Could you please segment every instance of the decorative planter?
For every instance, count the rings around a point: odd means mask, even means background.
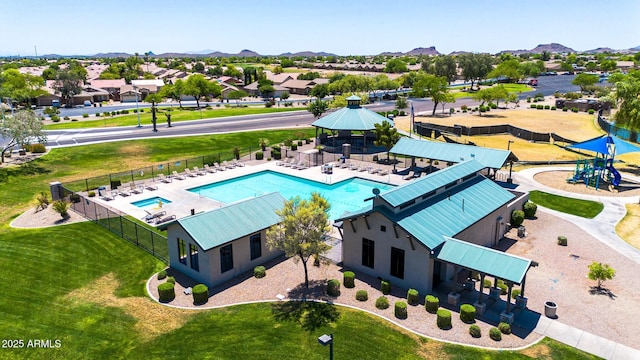
[[[549,301],[548,301],[546,302],[545,303],[545,316],[546,316],[550,318],[557,318],[556,312],[557,310],[557,304],[553,302]]]

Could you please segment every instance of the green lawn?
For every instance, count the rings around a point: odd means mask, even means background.
[[[571,198],[555,195],[540,191],[535,190],[530,192],[530,200],[535,203],[544,207],[561,212],[578,216],[591,219],[598,215],[603,210],[604,206],[602,203],[593,201]]]
[[[166,124],[166,113],[171,113],[171,123],[192,120],[247,115],[273,113],[306,110],[299,107],[277,107],[267,108],[263,106],[254,106],[250,107],[226,107],[197,110],[194,108],[187,108],[179,109],[178,107],[168,108],[160,108],[157,114],[157,124]],[[130,110],[128,115],[104,116],[96,117],[92,115],[87,118],[83,118],[78,121],[62,120],[58,123],[50,124],[44,127],[49,130],[64,129],[93,128],[98,127],[133,126],[138,124],[138,114]],[[146,125],[152,124],[152,119],[151,110],[147,108],[140,113],[140,118],[141,124]]]
[[[20,168],[0,168],[0,278],[5,280],[5,290],[0,298],[0,331],[4,339],[40,339],[61,340],[59,349],[1,349],[1,359],[78,359],[151,358],[279,359],[288,358],[326,359],[329,351],[318,344],[316,338],[323,333],[334,333],[336,340],[335,353],[337,359],[414,359],[429,358],[474,359],[479,358],[526,359],[525,353],[548,354],[547,358],[591,358],[583,353],[547,339],[524,352],[490,351],[451,345],[424,339],[400,330],[386,322],[357,311],[330,305],[307,305],[302,308],[274,307],[264,303],[197,312],[182,311],[161,306],[147,299],[144,285],[149,276],[164,267],[162,262],[98,225],[82,223],[39,229],[15,229],[8,226],[9,221],[29,207],[36,192],[48,190],[48,183],[55,180],[66,181],[126,169],[132,164],[180,159],[209,151],[230,151],[231,146],[256,146],[258,138],[265,137],[276,143],[296,136],[298,129],[206,136],[168,140],[160,139],[55,149],[42,158]]]

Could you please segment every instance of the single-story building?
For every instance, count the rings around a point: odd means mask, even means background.
[[[285,200],[279,193],[272,193],[245,200],[220,208],[179,219],[166,225],[168,242],[170,266],[175,269],[208,286],[213,287],[242,274],[282,254],[280,250],[271,250],[266,245],[266,230],[279,222],[281,218],[274,212],[284,206]]]
[[[111,79],[107,80],[99,79],[95,79],[90,81],[90,85],[95,88],[101,89],[105,91],[109,94],[109,99],[116,101],[120,101],[120,92],[122,87],[126,85],[126,82],[124,78],[120,79]]]
[[[482,278],[486,275],[505,280],[510,291],[513,285],[521,285],[524,297],[524,283],[527,270],[536,263],[490,248],[497,245],[508,230],[512,212],[521,209],[528,198],[528,193],[520,193],[507,190],[481,174],[486,167],[477,160],[471,159],[381,193],[376,193],[362,210],[344,214],[335,221],[343,239],[342,258],[345,267],[376,277],[389,280],[393,284],[407,289],[413,288],[426,295],[439,283],[447,281],[462,282],[471,276],[471,272],[478,272]],[[454,254],[470,254],[460,258]]]

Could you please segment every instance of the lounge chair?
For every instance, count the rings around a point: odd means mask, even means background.
[[[104,201],[109,201],[114,200],[114,198],[110,196],[106,195],[102,195],[101,197],[100,195],[100,199]]]
[[[232,169],[235,168],[235,165],[232,164],[227,162],[228,161],[223,161],[222,166],[228,169]]]
[[[421,177],[422,174],[422,170],[417,170],[414,172],[414,176],[412,177],[417,178]]]
[[[211,173],[215,173],[216,171],[217,170],[213,167],[211,167],[207,164],[204,164],[204,171]]]
[[[143,191],[144,187],[140,186],[138,186],[134,183],[131,183],[130,186],[130,193],[135,194],[139,194],[143,193]]]
[[[296,163],[290,158],[284,158],[286,159],[282,162],[282,166],[285,167],[294,167],[292,166]]]
[[[280,161],[276,161],[276,166],[284,166],[285,163],[288,163],[288,158],[283,159],[285,160]]]
[[[233,161],[232,164],[233,165],[236,167],[244,167],[245,165],[246,164],[237,161]]]
[[[358,166],[354,163],[350,163],[348,168],[351,170],[355,170],[356,171],[358,170]]]
[[[348,168],[350,164],[350,162],[348,161],[344,161],[346,162],[341,162],[339,166],[341,167],[339,168]]]
[[[218,164],[220,163],[214,162],[214,163],[214,167],[216,170],[217,171],[223,171],[226,169]]]
[[[154,223],[157,225],[174,220],[176,219],[176,215],[169,215],[171,216],[162,217],[164,218],[160,218]]]
[[[187,176],[192,177],[196,177],[197,175],[196,173],[192,172],[189,168],[185,168],[184,172]]]
[[[369,174],[377,174],[380,170],[380,168],[376,168],[370,167],[368,169]]]
[[[130,196],[130,191],[122,188],[119,188],[117,194],[123,197],[127,197]]]
[[[147,190],[153,191],[158,190],[158,187],[156,185],[148,184],[150,183],[145,183],[144,188]]]
[[[206,172],[204,170],[200,170],[199,167],[195,166],[193,168],[193,172],[194,172],[198,175],[206,175]]]
[[[169,177],[167,177],[163,174],[158,174],[158,177],[161,182],[165,183],[169,183],[171,182],[171,178]]]
[[[307,169],[308,168],[304,162],[305,161],[299,161],[296,166],[296,169],[301,170]]]
[[[367,171],[367,166],[366,166],[363,164],[361,164],[358,169],[359,172],[363,172]]]
[[[390,174],[389,173],[387,169],[379,169],[381,170],[377,173],[382,176],[386,175]]]
[[[153,222],[153,221],[162,217],[166,215],[166,211],[162,210],[155,213],[152,213],[146,210],[144,211],[148,214],[143,218],[147,223]]]
[[[414,178],[415,176],[415,169],[414,171],[410,171],[407,175],[403,176],[403,180],[410,180]]]
[[[180,174],[175,170],[172,172],[173,176],[172,177],[177,179],[180,180],[185,180],[185,176],[184,176]]]

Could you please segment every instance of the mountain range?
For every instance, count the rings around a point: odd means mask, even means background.
[[[263,55],[248,49],[245,49],[236,54],[210,50],[191,51],[182,53],[172,52],[157,54],[149,52],[150,56],[155,57],[167,58],[184,57],[247,57],[270,56],[299,57],[325,56],[338,56],[335,54],[326,52],[302,51],[293,53],[289,52],[283,53],[279,55]],[[524,49],[516,50],[503,50],[498,53],[510,53],[516,55],[526,53],[541,53],[545,51],[551,53],[573,53],[577,52],[573,49],[558,43],[551,43],[549,44],[540,44],[529,50]],[[377,55],[384,56],[413,56],[426,55],[433,56],[442,54],[436,50],[435,46],[425,48],[419,47],[406,52],[384,52]],[[46,58],[66,58],[70,57],[103,58],[129,57],[134,55],[122,52],[109,52],[107,53],[100,53],[93,55],[68,55],[48,54],[39,56]],[[622,50],[616,50],[606,47],[601,47],[581,52],[585,53],[619,52],[626,53],[631,53],[640,51],[640,46]],[[456,55],[467,53],[467,51],[454,51],[449,54]],[[144,56],[143,52],[138,56]]]

